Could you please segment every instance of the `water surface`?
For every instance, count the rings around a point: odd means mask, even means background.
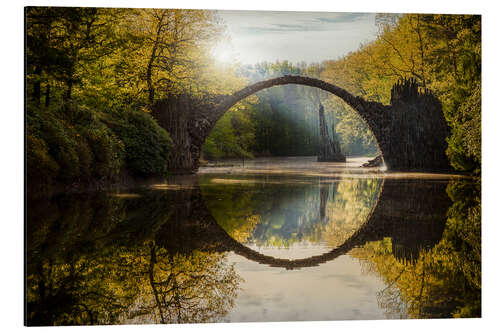
[[[27,321],[29,325],[270,321],[461,317],[480,317],[480,217],[479,186],[472,181],[451,175],[386,173],[376,168],[362,169],[358,166],[367,159],[351,159],[345,164],[315,162],[310,158],[262,159],[213,168],[202,168],[196,176],[170,178],[155,185],[125,191],[59,196],[28,201],[27,242]]]

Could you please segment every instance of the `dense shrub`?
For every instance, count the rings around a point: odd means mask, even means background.
[[[28,106],[27,119],[27,135],[26,142],[28,186],[33,189],[52,184],[84,184],[94,181],[115,181],[125,169],[131,175],[140,176],[161,175],[166,173],[168,154],[172,146],[172,142],[167,132],[159,126],[150,115],[142,111],[106,112],[97,112],[71,103],[67,103],[60,107],[52,109]]]
[[[29,107],[27,118],[27,157],[29,182],[38,183],[49,183],[58,182],[66,184],[76,182],[87,182],[93,179],[104,180],[113,180],[120,173],[124,158],[124,145],[107,126],[99,120],[95,113],[87,109],[68,104],[57,109],[42,109]]]
[[[28,165],[27,172],[28,180],[32,180],[36,179],[41,180],[45,180],[45,182],[49,182],[55,178],[59,170],[59,166],[49,153],[47,146],[44,140],[29,134],[27,137],[27,167]]]
[[[451,135],[447,140],[448,144],[447,153],[451,164],[455,169],[465,171],[475,171],[477,174],[480,170],[481,162],[481,88],[480,81],[477,81],[467,97],[463,99],[463,101],[453,115],[449,117],[450,124],[452,128]]]
[[[167,159],[172,147],[172,141],[168,133],[161,127],[156,122],[148,113],[141,111],[131,110],[122,112],[111,112],[104,115],[102,119],[123,142],[125,146],[125,157],[126,169],[138,176],[157,175],[162,175],[166,173],[167,169]]]

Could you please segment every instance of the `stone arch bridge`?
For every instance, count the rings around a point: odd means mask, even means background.
[[[342,88],[318,79],[301,76],[283,76],[255,83],[230,95],[215,95],[196,98],[185,94],[158,101],[153,107],[153,115],[170,134],[174,142],[174,146],[169,163],[169,168],[172,173],[179,174],[194,173],[198,170],[201,147],[218,120],[237,102],[261,90],[275,86],[295,84],[318,88],[336,95],[356,111],[372,132],[387,167],[391,170],[418,171],[438,171],[450,169],[445,153],[448,130],[439,101],[427,90],[420,89],[415,81],[407,80],[396,83],[391,90],[391,105],[367,101],[360,97],[351,94]]]

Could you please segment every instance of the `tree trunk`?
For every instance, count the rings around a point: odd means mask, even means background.
[[[73,82],[71,79],[67,81],[67,89],[65,95],[64,100],[67,101],[71,99],[72,92],[72,88]]]
[[[150,106],[151,108],[154,102],[154,89],[152,83],[152,77],[151,79],[152,73],[152,66],[155,55],[156,49],[156,44],[154,48],[153,47],[153,52],[151,56],[150,60],[148,64],[146,77],[148,90],[148,102]]]
[[[41,104],[40,103],[41,91],[41,83],[40,76],[42,71],[40,66],[37,66],[34,72],[36,76],[35,80],[34,81],[33,93],[33,97],[37,105]]]
[[[50,85],[51,84],[47,83],[45,93],[45,107],[48,107],[50,103]]]
[[[159,19],[157,28],[156,35],[153,47],[148,64],[147,69],[146,77],[148,93],[148,102],[150,107],[152,108],[154,102],[154,98],[155,90],[153,86],[152,79],[152,70],[153,64],[157,56],[157,51],[160,40],[160,36],[162,31],[162,26],[164,17],[164,13]]]

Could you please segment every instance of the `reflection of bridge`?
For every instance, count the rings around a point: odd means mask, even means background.
[[[414,81],[406,81],[394,85],[391,91],[391,105],[385,105],[375,102],[367,101],[360,97],[354,96],[342,88],[315,78],[288,75],[255,83],[230,95],[205,96],[202,100],[186,94],[157,102],[153,108],[153,114],[161,126],[169,132],[174,142],[174,146],[169,163],[169,167],[173,173],[192,173],[198,170],[201,147],[217,122],[225,112],[238,102],[251,95],[269,87],[293,84],[315,87],[334,94],[355,110],[371,130],[388,167],[393,170],[440,170],[449,168],[448,161],[445,155],[447,128],[439,101],[426,90],[422,92]]]
[[[232,251],[250,260],[271,266],[292,269],[315,266],[332,260],[367,242],[379,240],[389,236],[392,240],[393,254],[400,260],[416,260],[420,250],[434,245],[440,240],[444,228],[447,209],[449,205],[449,201],[446,191],[446,182],[409,180],[387,180],[382,184],[377,201],[366,221],[355,233],[340,246],[327,253],[303,259],[288,260],[276,258],[262,254],[238,242],[228,235],[219,225],[206,207],[200,190],[196,188],[191,191],[189,200],[182,199],[190,206],[180,205],[176,213],[181,215],[177,220],[189,222],[178,226],[168,222],[156,236],[156,242],[173,252],[190,252],[196,249],[210,251]],[[182,232],[174,231],[176,227],[183,228]]]

